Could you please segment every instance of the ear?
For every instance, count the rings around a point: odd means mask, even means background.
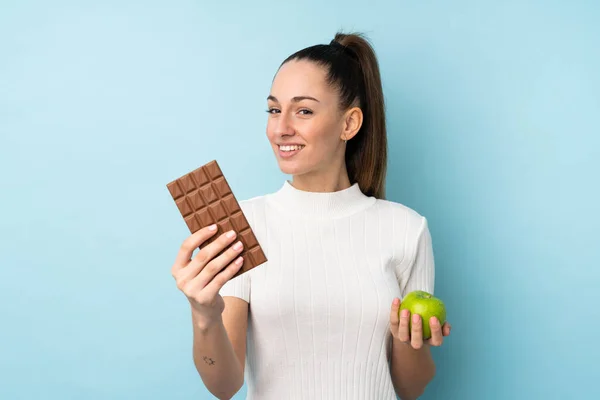
[[[343,127],[341,137],[342,140],[349,140],[353,138],[359,131],[362,125],[363,121],[363,114],[362,110],[358,107],[353,107],[344,113],[343,121]]]

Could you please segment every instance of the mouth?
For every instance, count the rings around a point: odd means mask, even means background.
[[[305,146],[303,145],[280,145],[278,146],[279,150],[279,153],[280,157],[285,158],[289,158],[294,156],[302,150]]]

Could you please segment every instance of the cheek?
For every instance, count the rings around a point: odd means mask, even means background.
[[[313,121],[316,123],[307,125],[303,131],[303,137],[310,143],[318,146],[319,149],[326,151],[331,148],[335,147],[337,134],[336,131],[336,126],[330,123],[321,123],[318,121]]]
[[[269,141],[272,142],[276,139],[275,126],[272,122],[272,120],[270,120],[267,122],[266,129],[266,135]]]
[[[338,126],[331,121],[316,118],[308,120],[302,120],[296,121],[290,130],[294,132],[300,139],[313,147],[311,152],[315,152],[320,153],[329,151],[337,145],[339,135],[337,134]],[[266,135],[271,144],[279,139],[279,135],[277,123],[276,119],[268,119],[266,126]]]

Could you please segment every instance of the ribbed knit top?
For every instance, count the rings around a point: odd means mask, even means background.
[[[312,399],[396,399],[391,379],[389,366],[391,337],[389,329],[389,314],[392,300],[415,290],[434,291],[434,262],[431,238],[426,218],[402,204],[365,196],[357,184],[340,191],[323,193],[301,191],[286,181],[277,192],[240,202],[241,207],[265,252],[268,262],[228,282],[221,290],[220,295],[238,297],[249,303],[249,314],[245,376],[248,392],[247,400]]]

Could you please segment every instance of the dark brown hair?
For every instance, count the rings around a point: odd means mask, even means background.
[[[385,181],[387,166],[387,137],[384,99],[378,62],[374,50],[364,35],[358,33],[348,34],[338,32],[330,43],[315,45],[301,50],[288,57],[282,64],[292,60],[310,60],[327,69],[327,82],[338,90],[340,97],[340,109],[345,110],[358,105],[363,113],[363,123],[357,135],[347,142],[345,161],[351,183],[357,183],[365,195],[385,199]]]

